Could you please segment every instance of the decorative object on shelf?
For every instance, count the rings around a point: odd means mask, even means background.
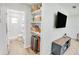
[[[33,20],[34,23],[34,17],[32,18]]]
[[[66,38],[67,36],[66,32],[63,37]]]
[[[77,41],[79,41],[79,33],[77,33]]]
[[[36,35],[32,35],[31,40],[31,46],[32,50],[36,52],[36,53],[40,51],[40,37]]]
[[[39,32],[40,34],[41,31],[39,26],[37,25],[33,25],[31,29],[32,31]]]
[[[32,7],[32,12],[37,11],[35,10],[41,9],[39,8],[43,5],[40,3],[38,4],[33,4]]]
[[[32,7],[32,12],[33,12],[39,9],[38,6],[39,5],[33,4]]]
[[[41,17],[42,16],[38,15],[34,17],[35,21],[41,21]]]

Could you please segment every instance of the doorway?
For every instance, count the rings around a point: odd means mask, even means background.
[[[23,11],[19,11],[12,9],[7,9],[7,35],[8,45],[12,46],[11,45],[13,42],[13,45],[16,44],[15,47],[16,45],[18,46],[20,45],[17,45],[17,43],[18,41],[18,44],[23,45],[22,46],[23,48],[26,41],[25,40],[25,19],[24,21],[25,15]],[[12,48],[12,47],[11,46],[11,48]],[[16,48],[17,48],[18,47],[16,47]]]

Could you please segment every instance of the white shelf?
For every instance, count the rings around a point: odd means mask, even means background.
[[[33,14],[37,14],[41,13],[41,9],[39,9],[37,10],[33,12],[31,13]]]
[[[41,21],[35,21],[33,22],[30,23],[37,23],[41,24]]]

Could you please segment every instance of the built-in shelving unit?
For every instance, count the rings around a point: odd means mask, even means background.
[[[31,29],[31,48],[35,53],[39,53],[40,51],[40,39],[41,27],[41,10],[42,4],[40,3],[36,3],[38,4],[33,4],[32,7],[32,16]]]

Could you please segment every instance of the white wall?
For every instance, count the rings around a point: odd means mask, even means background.
[[[0,4],[0,55],[9,53],[7,51],[7,46],[6,33],[6,21],[5,17],[6,19],[5,12],[6,8],[4,8],[3,4]]]
[[[72,16],[68,16],[67,25],[66,30],[67,28],[66,32],[68,35],[69,36],[75,39],[77,38],[77,33],[79,33],[79,15],[74,15]]]
[[[79,27],[76,27],[76,24],[73,23],[78,23],[78,20],[77,19],[79,19],[78,17],[73,17],[73,16],[70,16],[67,14],[67,11],[66,11],[60,6],[58,4],[52,4],[52,3],[49,4],[49,3],[46,3],[42,5],[42,25],[41,26],[42,26],[42,33],[41,33],[41,52],[40,52],[41,54],[50,54],[51,53],[51,43],[52,43],[52,41],[56,40],[57,39],[61,37],[66,33],[67,33],[67,35],[68,35],[73,38],[75,37],[78,30],[77,30]],[[54,15],[57,13],[57,11],[63,12],[62,13],[66,14],[66,15],[68,15],[67,24],[65,28],[54,28],[54,23],[55,23],[55,16]],[[77,18],[75,19],[75,18]],[[77,28],[75,29],[75,28]],[[75,21],[76,20],[76,21]],[[78,24],[77,24],[78,25]],[[76,32],[75,32],[76,31]]]

